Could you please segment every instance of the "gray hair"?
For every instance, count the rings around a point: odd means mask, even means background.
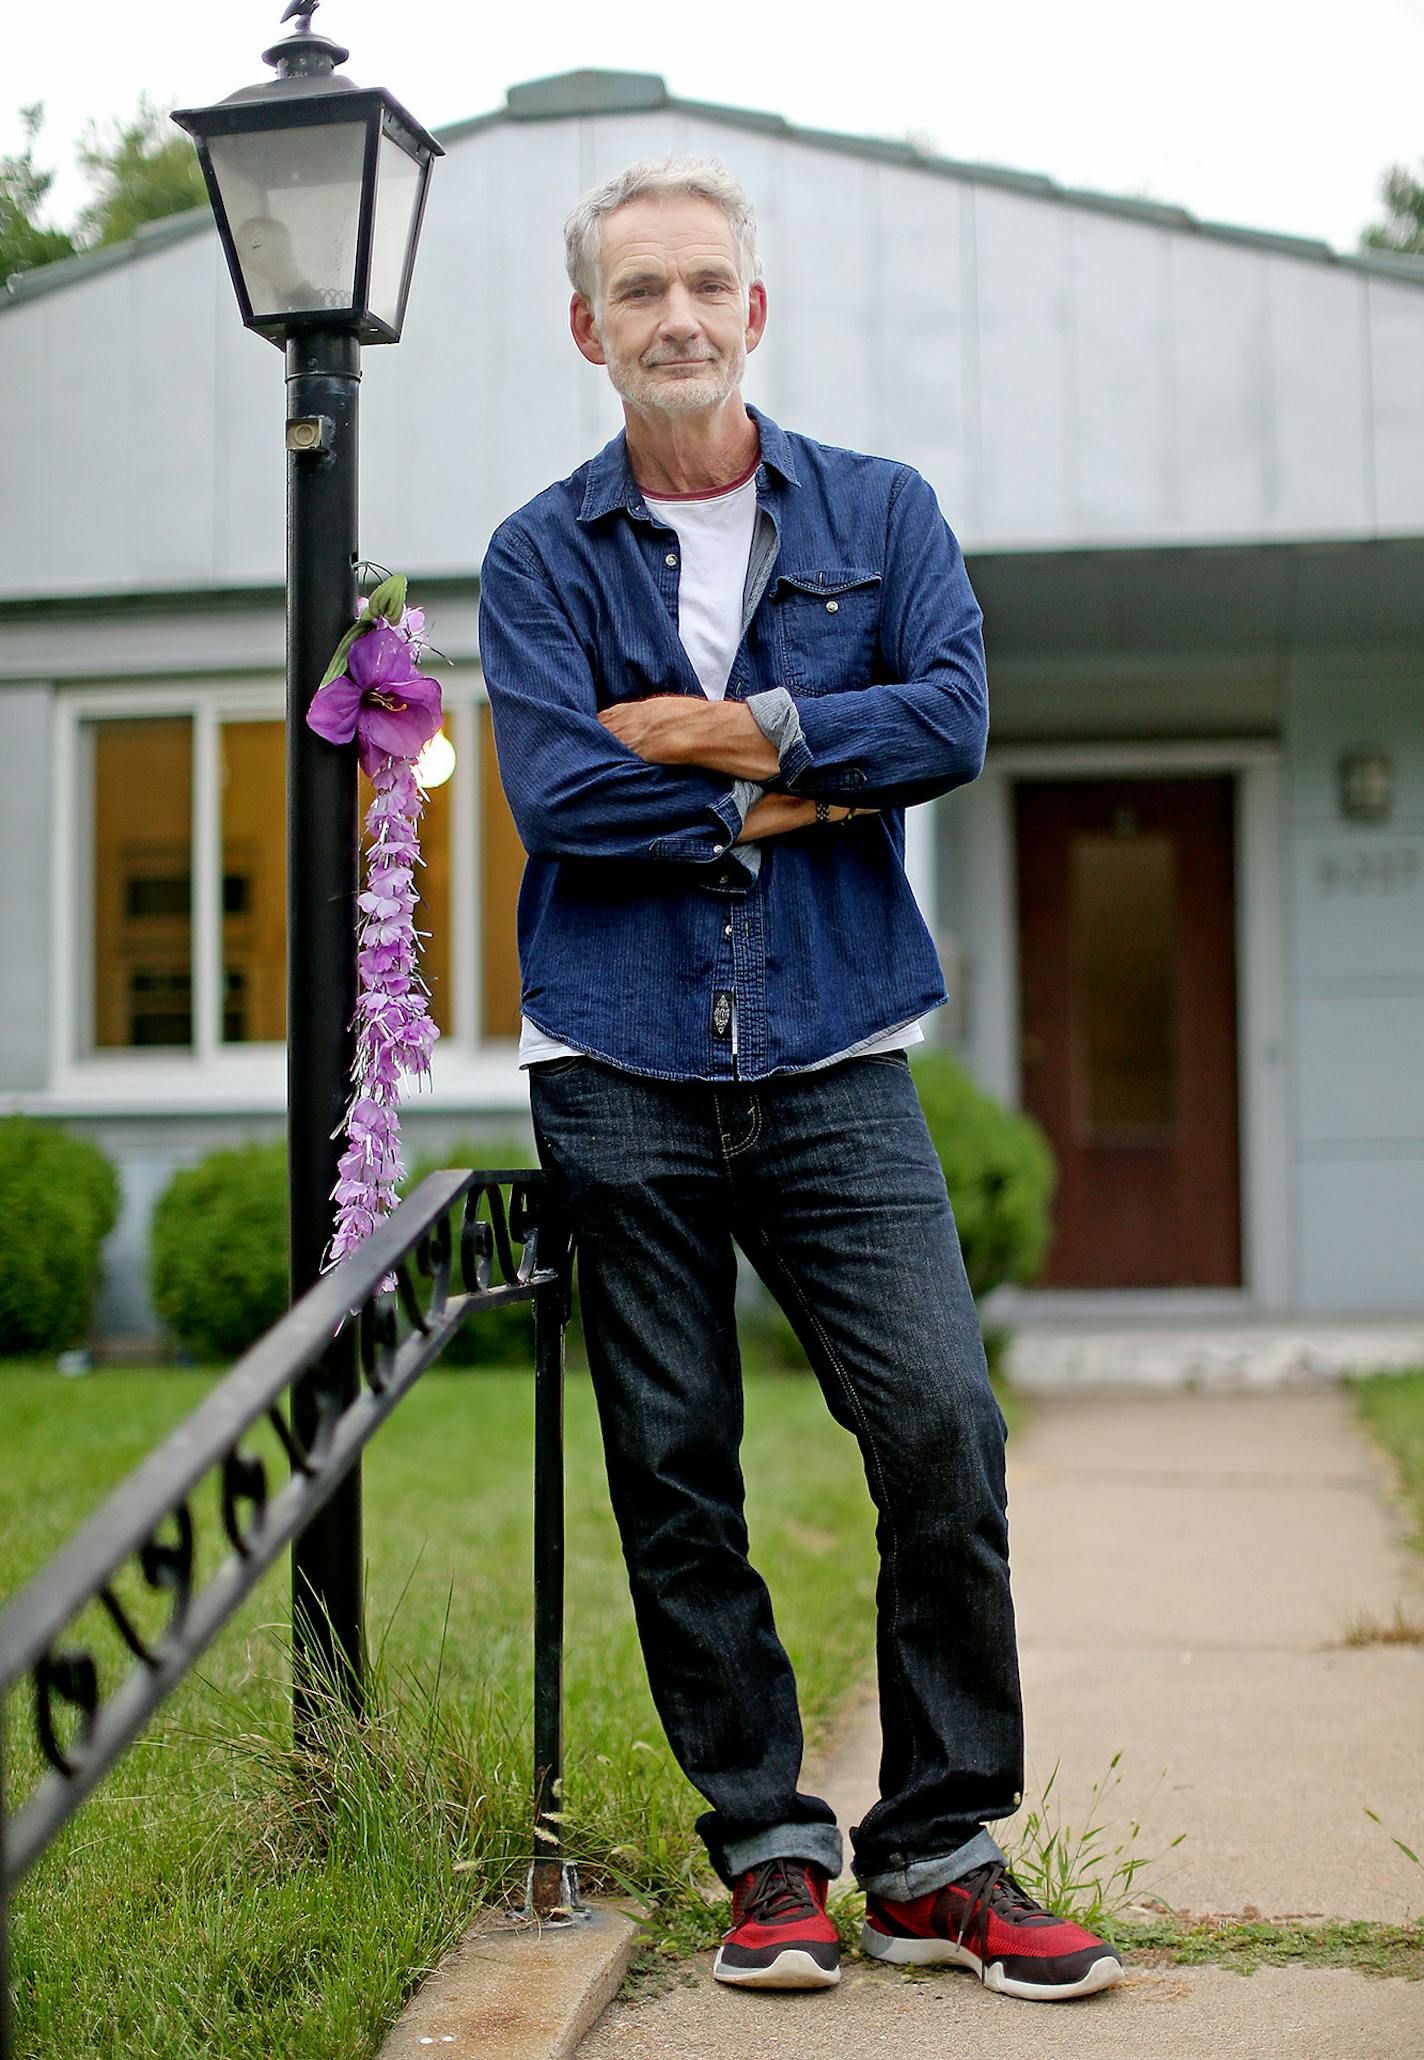
[[[748,195],[720,161],[671,152],[661,159],[647,158],[633,162],[613,178],[586,193],[565,221],[566,266],[573,289],[598,309],[600,298],[600,242],[603,221],[617,210],[642,196],[694,195],[709,200],[724,213],[738,246],[740,277],[744,300],[751,284],[761,277],[754,214]]]

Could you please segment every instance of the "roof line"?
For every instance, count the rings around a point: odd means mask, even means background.
[[[1064,185],[1044,174],[945,156],[908,143],[798,125],[777,114],[675,96],[658,74],[581,70],[509,87],[505,106],[443,126],[434,133],[445,146],[504,122],[552,121],[662,111],[707,120],[878,163],[890,163],[938,177],[979,184],[1133,221],[1424,286],[1424,256],[1375,250],[1339,252],[1323,240],[1199,218],[1178,205]],[[208,207],[199,208],[140,227],[130,240],[9,276],[0,292],[0,311],[85,279],[213,225]]]

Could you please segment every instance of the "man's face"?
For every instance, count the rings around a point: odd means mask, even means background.
[[[759,341],[765,321],[765,293],[759,281],[743,301],[737,242],[721,208],[699,196],[676,195],[661,199],[646,197],[622,206],[602,223],[602,307],[597,321],[588,302],[575,295],[570,320],[578,347],[591,362],[604,364],[624,403],[639,412],[687,415],[717,409],[740,387],[747,353]]]

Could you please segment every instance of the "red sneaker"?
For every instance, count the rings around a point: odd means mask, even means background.
[[[713,1973],[720,1982],[745,1987],[773,1989],[809,1989],[833,1986],[840,1980],[838,1936],[825,1908],[828,1879],[823,1870],[799,1859],[773,1858],[736,1877],[733,1895],[733,1923],[717,1953]]]
[[[990,1862],[961,1879],[913,1900],[897,1902],[868,1893],[860,1947],[868,1956],[895,1964],[953,1964],[971,1968],[994,1991],[1030,2000],[1057,2001],[1087,1995],[1118,1983],[1124,1971],[1116,1949],[1075,1923],[1064,1920],[1032,1901],[1001,1862]]]

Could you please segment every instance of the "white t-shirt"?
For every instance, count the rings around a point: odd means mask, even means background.
[[[755,466],[745,479],[710,494],[657,495],[644,491],[644,500],[666,526],[676,532],[681,548],[678,627],[680,640],[707,699],[724,700],[730,672],[741,641],[744,591],[756,516]],[[522,1020],[518,1063],[523,1067],[577,1054],[577,1050],[545,1035],[527,1017]],[[884,1033],[853,1049],[858,1054],[901,1048],[924,1038],[916,1022]],[[853,1054],[846,1051],[818,1063],[828,1065]],[[732,1029],[732,1051],[736,1051],[735,1004]]]

